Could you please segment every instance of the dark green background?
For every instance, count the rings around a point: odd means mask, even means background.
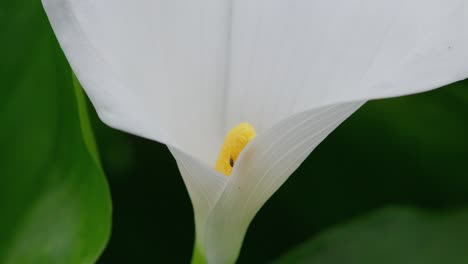
[[[253,221],[245,239],[239,263],[262,263],[272,261],[293,247],[334,227],[339,227],[357,217],[384,207],[412,206],[428,210],[407,221],[419,227],[419,219],[427,220],[426,213],[438,214],[449,209],[465,208],[468,204],[468,81],[463,81],[442,89],[418,95],[370,102],[363,107],[327,138],[269,201]],[[110,241],[99,262],[107,264],[122,263],[185,263],[189,261],[193,244],[193,218],[191,204],[174,160],[165,146],[111,129],[100,122],[91,106],[91,118],[104,171],[107,176],[113,200],[113,223]],[[16,115],[28,123],[28,113],[37,113],[37,109],[50,105],[51,99],[48,89],[72,89],[71,85],[61,86],[54,82],[71,82],[71,73],[51,31],[39,2],[22,0],[0,4],[0,34],[5,41],[0,41],[2,54],[1,93],[3,105],[11,101],[11,94],[20,82],[22,89],[34,90],[24,101],[24,107],[8,116]],[[18,144],[11,144],[0,149],[4,157],[15,151],[26,157],[35,157],[35,148],[17,149]],[[8,135],[2,142],[13,142],[22,140],[3,119],[0,135]],[[34,119],[38,126],[26,126],[23,130],[35,136],[48,126],[46,122],[41,126],[41,120]],[[387,239],[384,235],[371,238],[376,244]],[[60,95],[70,99],[71,90]],[[60,149],[66,152],[67,146],[62,143]],[[42,76],[48,76],[48,81],[42,81]],[[468,242],[459,242],[468,248]],[[35,74],[27,75],[31,68]],[[9,201],[10,206],[19,201]],[[67,122],[58,122],[63,127]]]

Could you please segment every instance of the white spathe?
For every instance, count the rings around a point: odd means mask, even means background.
[[[246,229],[258,210],[327,135],[367,100],[423,92],[466,78],[468,74],[468,2],[462,0],[167,0],[43,0],[44,7],[68,60],[103,121],[113,127],[167,144],[176,159],[194,206],[198,246],[210,263],[232,263],[237,257]],[[213,171],[213,167],[225,134],[239,122],[250,122],[259,134],[241,155],[230,178]]]

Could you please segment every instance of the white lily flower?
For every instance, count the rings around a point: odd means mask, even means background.
[[[43,0],[43,4],[56,34],[72,67],[103,121],[112,127],[166,144],[176,159],[193,204],[196,224],[196,246],[200,259],[206,259],[208,263],[233,263],[237,258],[248,225],[261,207],[321,141],[367,100],[424,92],[468,77],[468,3],[464,0],[174,0]],[[257,135],[246,147],[237,151],[235,160],[224,161],[233,165],[231,176],[227,177],[214,169],[223,142],[230,129],[243,122],[249,122],[255,131],[248,131],[249,135]]]

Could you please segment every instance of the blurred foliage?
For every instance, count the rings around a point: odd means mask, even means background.
[[[345,225],[337,227],[325,232],[274,262],[276,264],[286,263],[309,264],[414,264],[440,264],[444,263],[457,264],[463,264],[468,263],[468,252],[466,246],[468,242],[468,210],[456,212],[448,212],[442,215],[436,215],[412,209],[391,208],[368,215]]]
[[[35,263],[53,264],[94,263],[103,249],[108,239],[110,230],[111,208],[110,196],[104,174],[98,159],[87,117],[86,102],[81,90],[74,91],[71,72],[53,34],[39,1],[15,0],[0,3],[0,31],[3,37],[0,46],[2,53],[2,61],[0,65],[1,86],[0,109],[0,250],[0,264],[24,264]]]

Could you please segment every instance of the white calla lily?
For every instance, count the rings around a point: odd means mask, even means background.
[[[166,144],[176,159],[194,207],[196,227],[196,246],[201,258],[211,263],[232,263],[236,260],[248,225],[259,209],[322,140],[367,100],[423,92],[466,78],[468,74],[468,3],[464,0],[181,0],[43,0],[43,4],[56,34],[73,69],[93,103],[101,119],[110,126]],[[242,152],[229,178],[213,169],[218,152],[228,131],[241,122],[250,122],[258,134]]]

